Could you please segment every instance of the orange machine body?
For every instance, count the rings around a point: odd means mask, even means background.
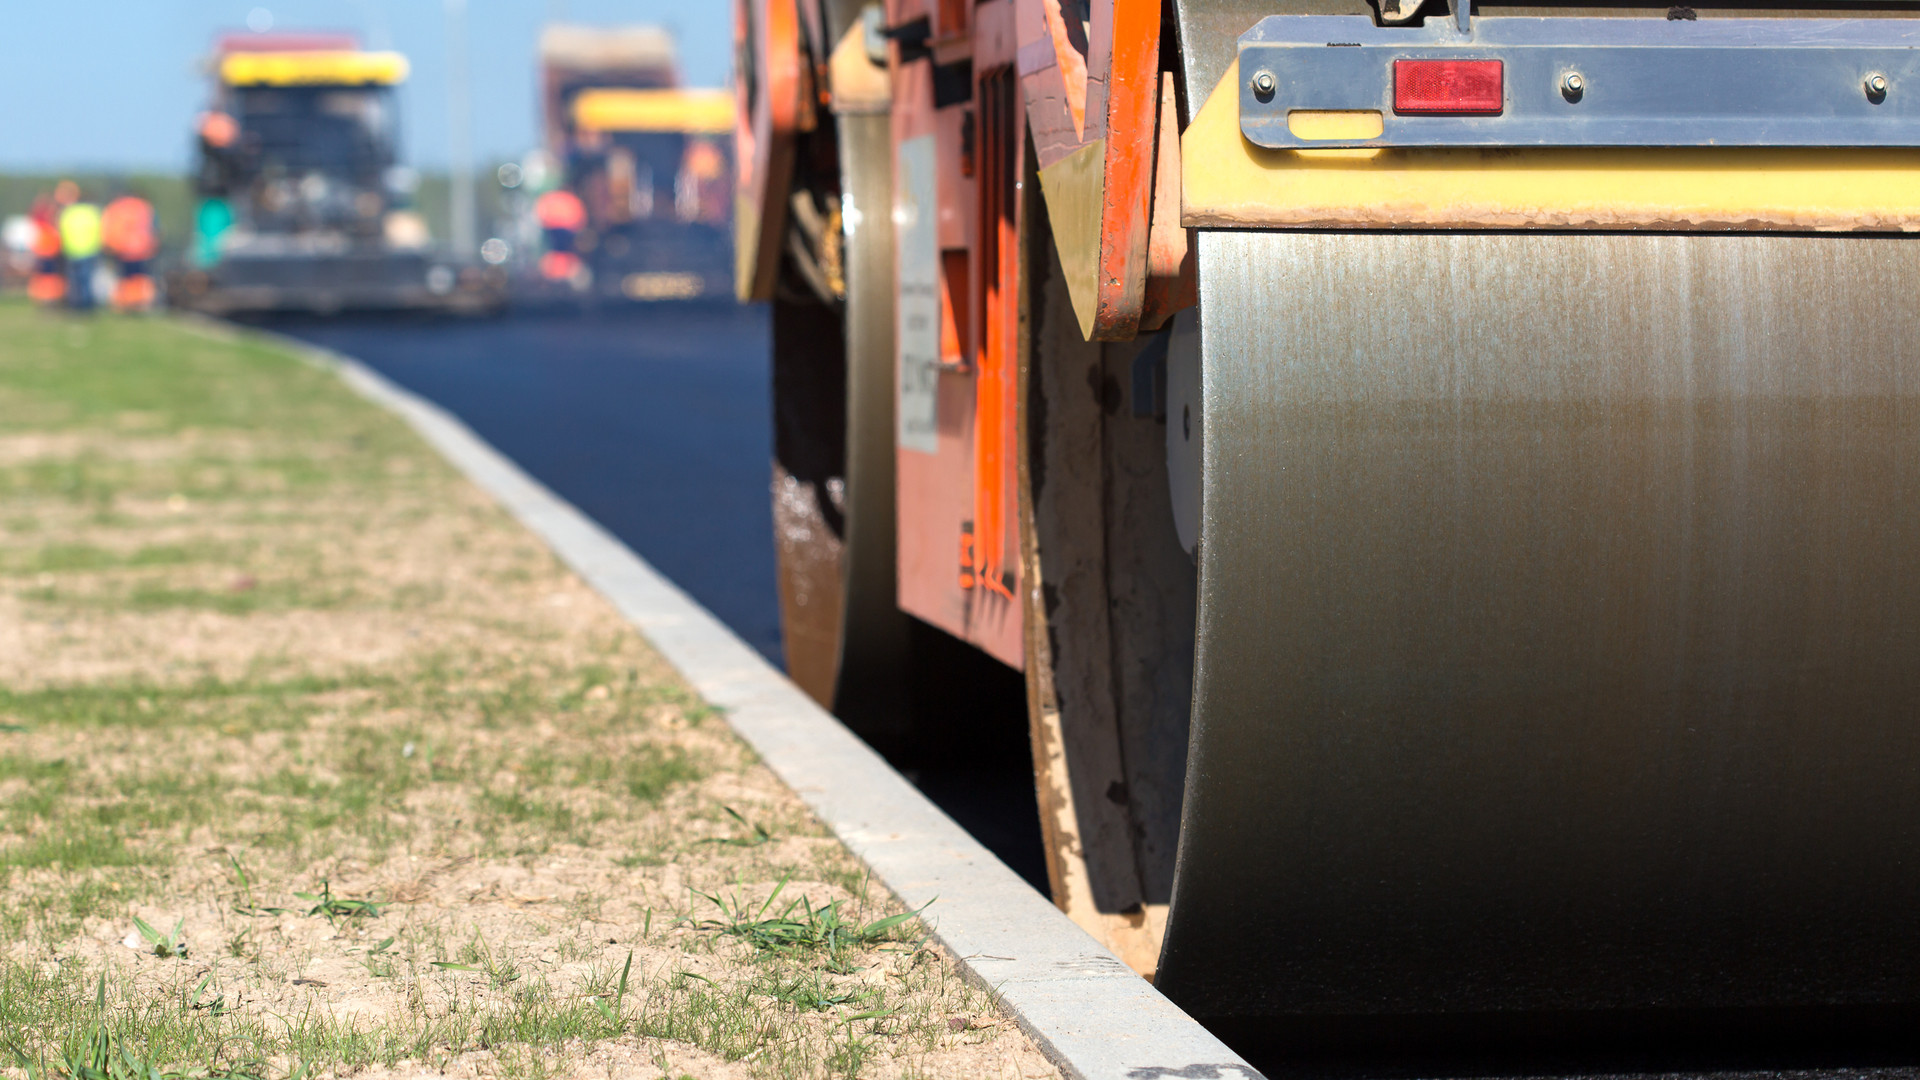
[[[1187,234],[1178,223],[1178,136],[1171,81],[1161,70],[1160,0],[1095,0],[1090,25],[1064,13],[1060,0],[885,0],[884,17],[890,73],[896,266],[898,430],[896,492],[899,607],[1017,668],[1024,664],[1018,462],[1024,183],[1037,170],[1067,280],[1085,285],[1074,297],[1084,334],[1119,341],[1160,327],[1173,312],[1194,302]],[[739,136],[740,186],[736,238],[742,299],[771,299],[784,235],[796,132],[811,130],[832,102],[826,59],[832,43],[809,41],[805,28],[822,25],[815,0],[738,0],[738,47],[753,58],[759,87],[743,87]]]
[[[1015,86],[1014,0],[989,0],[976,6],[939,0],[896,0],[887,8],[889,26],[906,28],[926,19],[925,38],[895,37],[892,47],[896,228],[934,210],[933,244],[897,242],[898,284],[935,286],[924,307],[938,322],[922,339],[903,321],[899,377],[924,384],[933,431],[903,439],[897,450],[897,521],[900,608],[1018,668],[1023,654],[1014,419],[1018,349],[1019,236],[1025,117]],[[905,318],[913,318],[914,297],[904,294]]]

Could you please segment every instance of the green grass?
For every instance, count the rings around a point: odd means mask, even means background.
[[[122,912],[129,898],[145,891],[138,878],[125,869],[102,870],[97,868],[92,872],[79,871],[63,874],[57,883],[31,891],[0,911],[0,936],[8,940],[21,940],[30,932],[56,940],[67,940],[82,932],[86,919]],[[4,1054],[0,1052],[0,1064],[4,1064]]]
[[[204,505],[246,504],[273,497],[313,500],[334,492],[364,494],[445,485],[450,473],[397,419],[365,405],[330,372],[297,361],[278,348],[243,336],[188,331],[163,320],[103,314],[85,319],[34,310],[14,297],[0,299],[0,438],[24,434],[78,438],[73,448],[0,464],[0,499],[14,511],[39,500],[86,508],[106,519],[142,504],[179,506],[189,522]],[[233,554],[223,541],[202,539],[116,554],[97,544],[66,539],[0,554],[0,573],[109,569],[205,562]],[[9,531],[35,531],[34,515],[11,513]]]
[[[494,730],[522,727],[581,701],[569,690],[540,689],[538,680],[514,676],[493,664],[475,666],[432,656],[411,671],[363,672],[331,678],[205,679],[172,686],[140,682],[78,684],[22,690],[0,687],[0,721],[24,731],[88,731],[107,750],[143,731],[198,743],[242,733],[283,733],[280,751],[250,751],[253,779],[234,779],[151,760],[131,771],[92,771],[73,761],[0,754],[0,781],[20,780],[26,790],[0,803],[0,873],[11,868],[161,867],[168,864],[168,844],[194,825],[213,822],[252,846],[319,856],[351,838],[371,845],[374,853],[408,841],[416,826],[406,808],[409,794],[432,787],[472,791],[473,829],[499,853],[543,853],[557,843],[591,844],[601,823],[635,821],[674,789],[708,776],[713,766],[680,748],[642,742],[612,754],[600,749],[531,750],[438,745],[417,727],[379,722],[396,709],[475,721]],[[678,698],[635,681],[614,680],[624,688],[603,702],[611,715],[631,717],[652,703]],[[632,722],[615,720],[612,727],[581,724],[584,731],[616,735]],[[314,721],[331,716],[324,740],[311,739]],[[607,685],[600,670],[588,670],[590,685]],[[519,778],[510,786],[493,780],[505,770]],[[216,764],[201,751],[191,764]]]
[[[426,464],[429,460],[400,421],[370,408],[327,371],[301,364],[276,347],[244,337],[191,333],[156,320],[103,315],[93,318],[52,315],[10,298],[0,302],[0,338],[7,342],[0,378],[10,408],[0,409],[0,434],[104,429],[132,437],[175,435],[191,430],[202,437],[236,433],[271,433],[282,449],[264,460],[268,467],[333,470],[357,455],[399,455]],[[287,441],[327,440],[324,466],[285,452]],[[226,459],[210,455],[198,458],[197,465],[218,465]],[[189,454],[206,453],[190,444]]]
[[[803,1011],[824,1011],[838,1006],[862,1004],[881,996],[878,990],[870,988],[851,988],[838,986],[823,977],[820,971],[806,971],[798,974],[771,976],[754,988],[753,992]]]
[[[173,686],[140,680],[80,683],[21,689],[0,686],[0,718],[33,727],[154,729],[180,726],[210,728],[243,727],[249,730],[285,730],[303,728],[307,717],[324,706],[317,700],[344,691],[392,690],[400,680],[392,674],[366,672],[332,677],[298,675],[280,679],[222,679],[206,677]]]
[[[303,903],[291,908],[253,905],[250,901],[237,907],[239,913],[249,915],[270,915],[303,914],[308,917],[323,917],[330,925],[345,920],[378,918],[389,904],[362,898],[334,896],[329,881],[322,879],[318,892],[296,892],[292,895]],[[237,859],[233,865],[238,869]]]
[[[819,962],[825,970],[846,974],[850,969],[850,954],[896,939],[917,916],[917,911],[896,914],[867,922],[851,921],[845,916],[843,900],[816,907],[802,896],[775,907],[788,882],[784,878],[762,902],[755,904],[736,894],[725,897],[695,892],[721,911],[719,918],[699,922],[698,927],[742,940],[757,951],[782,956],[798,956]]]
[[[156,857],[139,853],[131,849],[124,834],[110,829],[80,827],[43,835],[0,848],[0,870],[55,868],[71,871],[152,864]]]
[[[190,543],[144,544],[125,552],[113,551],[91,543],[51,543],[7,553],[8,559],[0,565],[0,573],[15,574],[59,573],[237,563],[243,561],[255,549],[255,545],[236,545],[200,540]]]
[[[792,1001],[774,992],[778,981],[721,987],[685,972],[655,987],[640,1008],[635,1030],[643,1036],[692,1043],[731,1062],[751,1058],[756,1074],[771,1076],[817,1075],[857,1077],[867,1060],[877,1055],[878,1047],[870,1028],[886,1010],[847,1011],[850,1003],[879,995],[850,993],[843,1002]],[[795,1029],[793,1015],[818,1013],[824,1009],[842,1012],[838,1023],[825,1029]]]
[[[656,803],[672,788],[701,779],[710,770],[678,747],[662,748],[652,745],[644,745],[636,752],[623,757],[618,764],[620,784],[629,797],[647,803]]]
[[[671,788],[703,778],[710,770],[679,747],[664,747],[645,743],[618,757],[599,754],[558,754],[542,751],[530,752],[515,761],[515,772],[527,783],[539,786],[584,787],[623,792],[629,797],[644,803],[657,803]]]
[[[147,580],[121,583],[122,588],[106,587],[81,591],[54,585],[41,586],[21,591],[20,596],[33,604],[70,611],[98,610],[148,613],[162,611],[207,611],[227,615],[239,615],[300,610],[324,610],[349,606],[357,597],[353,589],[311,580],[249,581],[222,589],[179,585]]]
[[[643,743],[621,754],[587,750],[521,752],[448,744],[411,725],[381,723],[395,708],[512,730],[564,709],[576,713],[587,705],[582,689],[619,687],[596,707],[618,718],[682,696],[593,666],[548,685],[500,666],[429,656],[414,669],[318,677],[200,679],[174,686],[133,680],[20,689],[0,686],[0,722],[13,731],[86,732],[91,745],[107,750],[162,738],[182,747],[203,746],[236,733],[280,734],[279,750],[252,750],[254,779],[232,779],[208,768],[228,759],[199,749],[183,760],[142,752],[131,770],[100,771],[71,756],[39,757],[0,750],[0,782],[18,785],[0,804],[0,884],[12,872],[56,869],[67,875],[106,871],[159,872],[173,864],[175,847],[195,826],[211,824],[248,848],[314,860],[355,842],[371,855],[411,841],[420,824],[406,800],[423,789],[471,791],[473,831],[494,851],[518,855],[548,850],[556,843],[591,844],[600,825],[636,820],[673,790],[706,776],[713,767],[682,749]],[[15,936],[35,926],[56,937],[72,933],[81,921],[152,890],[142,877],[50,887],[47,895],[0,913],[0,930]],[[630,722],[584,722],[583,728],[617,734]],[[492,778],[509,767],[521,778],[513,787],[494,787]],[[313,724],[321,715],[333,717],[324,739],[315,739]],[[259,904],[311,908],[283,897],[262,897]]]
[[[160,768],[130,775],[95,776],[62,760],[32,761],[9,755],[0,759],[0,775],[27,779],[25,792],[0,804],[0,829],[27,838],[0,844],[0,869],[59,868],[73,872],[110,867],[165,865],[171,859],[164,849],[140,842],[141,834],[164,830],[212,812],[221,790],[214,779]]]
[[[173,1080],[187,1077],[292,1080],[317,1070],[344,1071],[517,1044],[532,1048],[551,1048],[582,1040],[612,1037],[634,1026],[634,1009],[627,1005],[610,1017],[592,999],[558,992],[542,981],[502,1000],[471,999],[423,1022],[346,1023],[319,1009],[268,1018],[210,1006],[225,995],[196,978],[183,977],[165,996],[135,997],[122,985],[75,961],[50,972],[9,961],[0,965],[0,1060],[30,1077],[73,1080]]]

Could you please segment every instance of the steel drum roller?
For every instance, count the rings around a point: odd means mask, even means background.
[[[1228,232],[1200,233],[1203,488],[1195,718],[1180,847],[1159,985],[1199,1017],[1384,1016],[1551,1011],[1878,1005],[1920,1003],[1920,303],[1920,244],[1904,238],[1764,235]]]

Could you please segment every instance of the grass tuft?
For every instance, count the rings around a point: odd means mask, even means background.
[[[864,923],[850,922],[842,914],[843,901],[836,900],[815,908],[805,897],[794,898],[773,915],[767,915],[790,880],[785,877],[757,908],[736,895],[725,899],[711,894],[695,892],[721,910],[722,918],[702,921],[697,926],[742,940],[758,951],[786,955],[806,953],[822,954],[830,971],[850,971],[848,953],[894,939],[898,930],[919,915],[921,908]]]
[[[184,915],[179,919],[171,932],[163,934],[138,916],[134,916],[133,921],[136,931],[150,946],[154,955],[162,959],[185,958],[187,954],[187,949],[181,935],[184,928],[185,920]]]
[[[245,903],[236,908],[242,915],[274,915],[299,914],[309,917],[324,917],[331,925],[340,919],[377,918],[388,904],[366,900],[333,896],[328,880],[322,879],[319,893],[297,892],[293,894],[296,898],[310,902],[314,905],[303,912],[294,908],[260,907]],[[242,880],[245,885],[245,873],[241,871]],[[234,865],[238,868],[237,859]]]

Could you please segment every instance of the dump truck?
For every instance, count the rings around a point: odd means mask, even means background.
[[[1022,674],[1050,888],[1059,907],[1230,1042],[1299,1055],[1396,1047],[1596,1047],[1670,1038],[1693,1049],[1829,1039],[1847,1054],[1911,1032],[1920,990],[1920,504],[1920,317],[1909,290],[1920,262],[1920,8],[1873,3],[1377,0],[740,0],[738,293],[771,305],[777,548],[787,663],[797,683],[877,744],[915,736],[900,686],[916,672],[908,620],[935,627]]]
[[[505,303],[505,273],[435,245],[410,202],[418,177],[399,162],[396,88],[409,74],[406,58],[395,52],[362,50],[352,36],[332,34],[248,34],[223,37],[213,50],[213,98],[197,121],[195,183],[199,197],[190,259],[169,276],[169,299],[175,304],[220,315],[279,312],[331,313],[349,310],[496,311]]]
[[[546,148],[559,165],[563,187],[577,199],[585,220],[567,229],[545,221],[550,256],[541,263],[542,276],[599,296],[640,300],[685,299],[731,293],[731,247],[733,97],[726,91],[681,86],[672,36],[663,29],[643,26],[608,28],[556,25],[545,28],[540,43]]]

